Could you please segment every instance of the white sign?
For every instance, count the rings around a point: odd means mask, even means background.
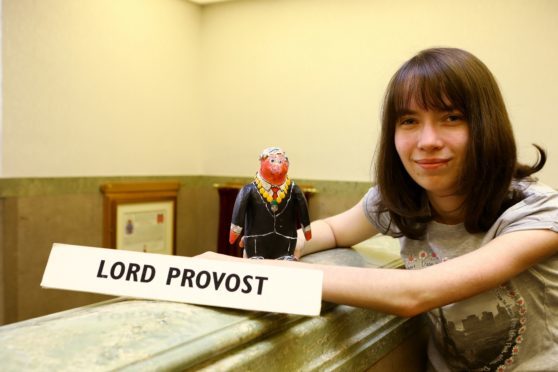
[[[319,270],[261,265],[253,263],[222,261],[119,250],[69,245],[54,243],[41,283],[42,287],[142,298],[251,310],[298,314],[303,315],[319,315],[321,307],[321,296],[323,273]]]

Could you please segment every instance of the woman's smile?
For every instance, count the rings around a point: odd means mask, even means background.
[[[438,158],[429,158],[425,159],[421,159],[415,160],[413,161],[421,168],[425,170],[436,170],[447,167],[448,163],[449,163],[450,159]]]

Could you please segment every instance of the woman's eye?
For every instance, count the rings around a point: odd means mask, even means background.
[[[402,118],[399,122],[400,125],[408,125],[413,124],[417,121],[413,118]]]
[[[446,120],[450,122],[454,122],[461,121],[465,120],[463,114],[462,114],[458,112],[453,112],[455,113],[448,113]]]

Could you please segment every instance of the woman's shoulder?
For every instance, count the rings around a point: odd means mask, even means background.
[[[374,218],[373,216],[377,214],[378,210],[378,203],[380,199],[379,191],[376,185],[369,188],[369,189],[364,196],[363,200],[362,200],[364,212],[369,219]]]
[[[512,184],[512,189],[522,192],[523,199],[506,209],[495,222],[491,229],[495,235],[507,232],[530,229],[548,229],[558,231],[558,191],[549,186],[539,182],[531,181],[517,181]]]
[[[372,186],[367,192],[362,200],[362,206],[364,214],[372,225],[383,234],[395,237],[399,237],[401,235],[399,230],[392,222],[388,211],[384,209],[380,206],[380,198],[381,198],[379,190],[377,186]]]
[[[555,189],[541,182],[537,181],[521,180],[513,181],[511,186],[512,190],[521,192],[524,196],[523,201],[522,199],[523,204],[529,204],[534,201],[547,200],[551,202],[553,201],[558,203],[558,190]]]

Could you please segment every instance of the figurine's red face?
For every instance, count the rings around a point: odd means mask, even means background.
[[[287,158],[282,154],[272,154],[266,158],[261,161],[260,171],[260,175],[268,182],[275,185],[279,185],[283,183],[287,176],[289,166],[289,162]]]

